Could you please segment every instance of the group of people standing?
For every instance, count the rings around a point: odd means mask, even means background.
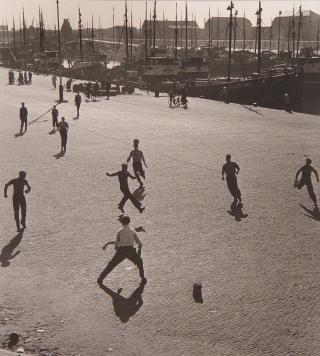
[[[32,77],[33,75],[31,71],[29,70],[25,70],[24,72],[20,71],[19,70],[18,77],[18,85],[31,85],[32,83]],[[14,85],[15,83],[15,73],[13,70],[9,70],[8,75],[8,81],[9,85]]]

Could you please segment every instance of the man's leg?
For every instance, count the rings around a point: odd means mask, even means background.
[[[311,181],[307,183],[307,188],[309,195],[315,206],[316,208],[317,206],[317,199],[315,194],[313,188],[312,182]]]
[[[66,152],[67,138],[67,134],[64,134],[62,137],[62,148],[64,152]]]
[[[13,202],[14,216],[16,224],[17,230],[18,231],[20,230],[20,226],[19,213],[19,199],[15,198],[13,198]]]
[[[122,252],[122,248],[120,247],[116,252],[115,254],[104,270],[101,273],[98,279],[98,284],[102,284],[103,283],[103,279],[119,264],[126,258],[126,255]]]
[[[143,186],[143,184],[140,178],[139,172],[139,168],[137,163],[135,161],[133,164],[133,170],[136,178],[140,185],[141,186]]]
[[[131,247],[129,251],[127,257],[127,258],[137,266],[139,270],[139,274],[141,278],[141,279],[145,279],[144,272],[143,262],[141,258],[137,253],[135,249],[135,248]]]
[[[129,198],[130,192],[124,191],[121,192],[124,194],[124,195],[122,199],[118,205],[120,210],[123,211],[124,206],[126,202]]]
[[[26,220],[27,206],[25,197],[23,196],[24,197],[20,198],[21,216],[22,214],[21,221],[21,225],[24,227],[22,228],[26,228]]]
[[[63,151],[63,134],[60,133],[61,141],[61,154]]]
[[[24,121],[21,119],[21,125],[20,132],[23,132]]]
[[[25,131],[27,131],[27,118],[24,122],[25,127]]]
[[[236,182],[234,178],[228,178],[227,176],[226,182],[227,180],[227,184],[229,191],[233,197],[234,198],[234,202],[236,203],[238,198],[238,190]]]

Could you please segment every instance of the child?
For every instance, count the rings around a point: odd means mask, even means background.
[[[142,166],[142,160],[144,164],[146,168],[148,168],[147,167],[144,156],[142,151],[138,149],[139,144],[139,140],[138,139],[134,139],[133,144],[134,148],[135,149],[130,152],[129,158],[128,156],[127,162],[129,162],[132,156],[133,162],[133,168],[135,175],[136,178],[140,184],[140,188],[142,189],[143,188],[143,184],[140,178],[140,174],[145,180],[145,173]]]

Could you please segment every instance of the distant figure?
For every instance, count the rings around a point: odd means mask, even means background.
[[[19,71],[18,79],[19,85],[24,85],[23,75],[21,71]]]
[[[69,126],[67,122],[66,123],[64,116],[63,118],[62,116],[61,121],[59,124],[59,130],[61,138],[61,153],[65,154],[66,153],[66,149],[67,143]]]
[[[226,175],[226,179],[228,188],[230,192],[234,199],[234,201],[232,205],[233,208],[236,208],[237,204],[241,204],[242,200],[241,197],[241,193],[238,187],[237,178],[238,172],[239,174],[240,169],[239,165],[236,163],[231,161],[231,156],[229,153],[226,157],[226,163],[223,165],[222,170],[222,180],[224,180],[224,176]]]
[[[25,71],[24,74],[24,80],[25,84],[28,84],[28,78],[27,71]]]
[[[300,190],[304,186],[306,186],[310,197],[314,204],[316,210],[317,208],[318,210],[317,199],[314,191],[311,177],[312,171],[315,175],[318,183],[319,181],[319,177],[317,171],[311,166],[312,160],[309,158],[306,159],[306,164],[299,169],[296,174],[295,182],[294,187],[295,187]],[[299,182],[298,178],[301,172],[301,178]]]
[[[55,90],[56,88],[57,78],[55,74],[53,74],[52,79],[52,83]]]
[[[69,93],[71,90],[72,78],[69,78],[66,83],[66,88]]]
[[[27,207],[24,193],[28,193],[32,190],[26,179],[26,172],[20,170],[18,178],[13,179],[6,184],[4,190],[4,197],[7,198],[7,190],[10,185],[13,185],[13,203],[14,215],[16,223],[17,230],[19,233],[20,229],[19,208],[21,208],[21,224],[24,229],[26,228],[26,211]],[[27,186],[27,188],[24,192],[24,186]]]
[[[15,82],[15,75],[14,71],[11,71],[11,84],[13,85]]]
[[[99,91],[100,87],[98,81],[96,81],[93,86],[93,97],[94,95],[97,99],[99,96]]]
[[[32,82],[32,73],[29,69],[28,75],[29,79],[29,83],[31,86]]]
[[[124,216],[118,219],[122,223],[122,228],[118,230],[115,243],[115,247],[116,253],[106,267],[102,272],[99,277],[97,281],[100,286],[102,286],[104,278],[119,264],[126,259],[128,259],[132,262],[138,267],[140,276],[141,278],[141,282],[145,284],[147,280],[144,275],[143,261],[140,256],[141,254],[142,244],[135,230],[129,226],[130,220],[129,216]],[[138,246],[138,254],[134,246],[135,242]]]
[[[92,85],[90,81],[86,84],[86,96],[89,101],[91,99],[92,89]]]
[[[143,184],[140,178],[140,174],[145,180],[145,173],[142,166],[142,162],[143,162],[146,168],[148,168],[147,167],[144,156],[142,151],[138,149],[139,143],[139,139],[134,139],[133,143],[134,149],[130,153],[129,157],[127,159],[128,164],[132,156],[133,162],[133,168],[135,175],[135,176],[140,184],[140,188],[143,188]]]
[[[23,128],[25,128],[24,130],[26,133],[27,129],[27,122],[28,112],[27,108],[26,108],[24,103],[21,104],[20,112],[20,116],[21,126],[20,133],[22,133],[23,132]]]
[[[82,100],[81,95],[79,93],[78,91],[75,97],[75,104],[77,108],[77,118],[79,118],[79,113],[80,107]]]
[[[109,100],[110,94],[111,85],[110,81],[107,81],[106,84],[106,96],[107,96],[106,100]]]
[[[12,79],[12,72],[10,69],[8,72],[8,84],[11,85],[13,84]]]
[[[110,177],[117,176],[119,180],[120,185],[120,189],[121,191],[124,195],[121,201],[118,206],[119,210],[124,213],[124,206],[127,200],[130,199],[132,203],[139,211],[141,213],[144,211],[145,207],[143,207],[141,203],[133,196],[129,189],[128,182],[128,176],[132,179],[136,179],[136,177],[132,176],[127,169],[128,165],[129,164],[126,163],[122,164],[122,170],[111,174],[110,173],[106,173],[106,175]]]
[[[52,120],[53,130],[57,130],[59,129],[58,120],[59,112],[56,107],[57,106],[53,106],[52,113]]]
[[[187,107],[187,92],[185,87],[183,87],[181,95],[181,103],[186,110]]]

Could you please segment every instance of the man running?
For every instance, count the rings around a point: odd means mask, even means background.
[[[25,128],[25,133],[27,130],[27,122],[28,112],[27,108],[26,108],[24,103],[21,104],[20,112],[20,116],[21,126],[20,133],[24,132],[23,131],[23,128]]]
[[[56,107],[57,106],[53,106],[52,113],[52,118],[53,130],[57,130],[59,129],[58,120],[59,112]]]
[[[97,281],[100,286],[102,286],[104,278],[119,264],[126,259],[128,259],[132,262],[138,267],[141,280],[143,284],[147,283],[147,279],[145,278],[144,273],[143,262],[140,256],[141,254],[142,244],[136,232],[130,225],[130,220],[129,216],[123,216],[118,219],[122,223],[122,228],[118,230],[116,239],[115,243],[115,247],[116,253],[106,267],[102,272],[99,277]],[[138,253],[134,247],[135,242],[138,246]]]
[[[304,186],[306,185],[309,195],[315,206],[315,209],[318,209],[316,194],[314,193],[313,186],[311,177],[312,171],[315,175],[318,183],[319,181],[319,177],[317,171],[311,166],[312,160],[309,158],[306,159],[306,164],[299,169],[296,174],[295,182],[294,187],[295,187],[300,190]],[[301,178],[299,182],[298,178],[301,172]]]
[[[145,173],[142,166],[142,160],[144,164],[146,168],[148,168],[147,167],[144,156],[142,151],[138,149],[139,143],[139,139],[134,139],[133,143],[134,149],[130,153],[129,157],[127,159],[128,164],[132,156],[133,162],[133,168],[135,175],[135,176],[140,184],[140,188],[142,189],[143,188],[143,184],[140,178],[140,174],[145,180]]]
[[[28,193],[32,190],[26,179],[26,172],[20,170],[18,178],[13,179],[6,184],[4,190],[4,197],[7,198],[7,190],[10,185],[13,185],[13,203],[14,215],[16,223],[17,230],[19,233],[20,229],[19,208],[21,209],[21,224],[24,229],[26,228],[26,211],[27,207],[24,193]],[[24,186],[27,186],[27,188],[24,192]]]
[[[81,95],[79,93],[78,91],[75,97],[75,104],[77,108],[77,118],[79,118],[79,113],[80,107],[82,100]]]
[[[59,130],[61,138],[61,154],[65,154],[66,152],[66,147],[67,143],[69,126],[67,122],[66,123],[64,116],[63,118],[62,116],[61,121],[59,124]]]
[[[126,163],[122,164],[122,170],[114,173],[106,173],[107,176],[111,177],[118,176],[119,181],[120,185],[120,189],[124,196],[118,205],[119,210],[124,213],[124,206],[127,200],[130,199],[132,203],[139,211],[141,213],[144,211],[145,207],[143,207],[141,203],[133,196],[129,189],[128,182],[128,176],[132,179],[136,179],[136,177],[132,176],[127,169],[128,165],[129,164]]]
[[[224,180],[224,176],[226,175],[226,179],[228,188],[230,192],[234,199],[233,206],[235,207],[239,201],[240,204],[241,202],[241,193],[238,187],[237,178],[238,172],[239,174],[240,169],[239,165],[236,163],[231,161],[231,156],[229,153],[226,157],[226,163],[223,165],[222,170],[222,180]]]

